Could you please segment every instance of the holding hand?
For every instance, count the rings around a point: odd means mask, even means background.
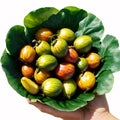
[[[108,105],[105,95],[101,95],[103,96],[96,96],[94,100],[88,103],[88,105],[82,108],[72,112],[60,111],[50,107],[46,105],[39,102],[31,102],[29,101],[30,104],[35,106],[36,107],[41,111],[52,115],[56,117],[62,118],[64,120],[101,120],[102,117],[102,120],[119,120],[113,116],[109,111]]]

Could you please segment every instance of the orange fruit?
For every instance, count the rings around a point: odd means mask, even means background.
[[[37,40],[41,40],[49,42],[49,37],[53,35],[53,33],[50,29],[46,28],[43,28],[39,29],[36,33],[35,37]]]
[[[80,75],[77,81],[77,84],[80,89],[84,90],[88,90],[94,87],[96,80],[95,79],[95,75],[91,72],[90,71],[86,71],[87,72],[83,73],[83,75]]]
[[[24,62],[25,63],[32,63],[34,61],[36,54],[36,52],[33,47],[29,45],[25,45],[20,51],[20,60]]]
[[[34,77],[35,81],[39,84],[42,84],[43,81],[49,77],[50,77],[50,73],[45,71],[39,70],[36,69],[34,73]]]
[[[21,71],[23,76],[30,78],[32,77],[34,73],[34,69],[33,66],[29,65],[22,65]]]
[[[101,58],[100,55],[94,52],[92,52],[88,54],[86,58],[88,63],[88,66],[91,68],[95,68],[99,66]]]

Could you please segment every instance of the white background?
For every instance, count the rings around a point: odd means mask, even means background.
[[[119,0],[4,0],[0,5],[0,57],[5,47],[5,37],[8,30],[8,29],[14,25],[18,24],[23,25],[23,19],[26,14],[31,11],[41,7],[51,6],[60,9],[66,6],[75,6],[86,10],[94,14],[101,19],[105,27],[105,33],[108,34],[114,35],[118,39],[120,40],[120,12],[119,14],[120,9]],[[0,116],[0,120],[8,120],[6,119],[15,120],[43,120],[61,120],[61,119],[53,117],[52,115],[44,114],[46,113],[41,113],[38,109],[33,106],[29,105],[26,100],[26,99],[17,94],[9,85],[6,78],[4,73],[0,67]],[[120,118],[120,84],[119,73],[115,73],[115,80],[113,88],[107,95],[107,98],[109,105],[111,113],[117,117]]]

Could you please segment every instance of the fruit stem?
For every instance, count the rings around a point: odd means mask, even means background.
[[[51,42],[55,40],[56,39],[57,39],[58,34],[55,34],[49,37],[49,38]]]
[[[57,40],[58,39],[54,39],[51,43],[52,47],[53,46],[56,44]]]

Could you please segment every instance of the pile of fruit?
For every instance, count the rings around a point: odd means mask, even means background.
[[[88,102],[94,99],[96,94],[101,95],[105,94],[111,91],[114,81],[114,77],[113,73],[120,71],[120,57],[119,42],[117,38],[113,36],[108,34],[103,37],[104,31],[104,26],[101,20],[97,16],[82,9],[74,6],[67,6],[59,10],[54,7],[47,7],[39,8],[28,13],[24,18],[24,25],[15,25],[10,28],[7,34],[5,39],[6,47],[2,55],[1,60],[1,65],[6,75],[8,82],[13,89],[20,95],[33,101],[37,101],[52,107],[58,110],[63,111],[74,111],[87,105]]]
[[[19,58],[21,62],[22,60],[21,72],[23,76],[21,79],[21,83],[24,88],[30,93],[34,95],[39,94],[53,98],[60,97],[67,99],[71,99],[73,97],[78,93],[76,92],[85,92],[90,90],[93,89],[96,83],[96,78],[94,74],[94,71],[99,67],[101,60],[101,58],[97,51],[92,45],[93,41],[91,36],[89,35],[84,35],[77,37],[76,37],[74,32],[71,29],[67,28],[62,28],[55,33],[49,29],[47,28],[41,28],[36,32],[35,37],[34,41],[33,39],[34,46],[28,45],[23,46],[20,52]]]

